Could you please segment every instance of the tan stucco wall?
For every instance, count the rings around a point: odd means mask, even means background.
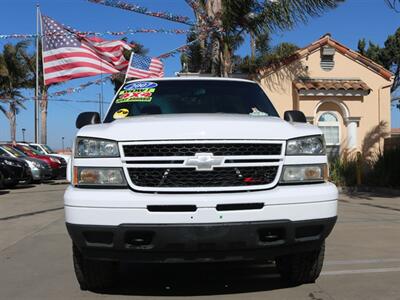
[[[381,121],[387,122],[388,126],[388,131],[390,131],[390,86],[391,82],[359,63],[337,52],[334,57],[335,64],[333,69],[329,71],[324,71],[320,66],[320,52],[319,49],[306,57],[301,59],[270,74],[261,76],[260,84],[270,98],[281,116],[285,110],[296,109],[296,103],[298,100],[298,109],[302,110],[307,117],[314,117],[314,123],[317,122],[321,110],[330,110],[337,111],[341,116],[341,144],[346,146],[347,131],[343,113],[337,104],[331,103],[319,107],[318,112],[316,112],[316,108],[321,101],[338,101],[343,104],[348,108],[350,117],[360,117],[360,121],[357,130],[357,148],[360,149],[364,138],[369,131]],[[370,94],[362,97],[344,97],[304,96],[298,97],[292,83],[294,79],[300,77],[342,79],[359,79],[365,82],[371,89]],[[382,89],[383,86],[387,86],[386,88]]]

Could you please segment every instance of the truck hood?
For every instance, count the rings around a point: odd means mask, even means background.
[[[323,134],[318,127],[304,123],[289,123],[277,117],[243,115],[235,114],[169,114],[165,115],[151,115],[134,117],[116,120],[110,123],[85,126],[78,131],[77,136],[83,136],[122,141],[171,140],[192,139],[260,139],[285,140],[297,137]]]

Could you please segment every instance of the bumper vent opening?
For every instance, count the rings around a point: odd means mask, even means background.
[[[264,207],[264,203],[242,203],[238,204],[220,204],[216,206],[217,211],[223,211],[242,210],[254,210],[261,209]]]
[[[313,225],[311,226],[307,226],[299,227],[296,229],[295,236],[296,240],[302,240],[300,241],[309,240],[319,239],[320,236],[323,230],[323,226],[319,225]]]
[[[83,232],[83,235],[85,240],[88,245],[108,246],[113,246],[113,234],[112,232],[100,231],[85,231],[87,232]]]
[[[197,210],[197,206],[193,205],[148,205],[147,208],[150,212],[194,212]]]
[[[258,232],[259,236],[259,240],[263,243],[271,243],[276,244],[283,243],[284,241],[285,236],[285,232],[283,228],[269,228],[267,229],[260,229]]]
[[[125,244],[127,248],[144,248],[142,247],[148,248],[151,244],[154,236],[154,232],[150,231],[130,231],[126,233],[125,238]]]

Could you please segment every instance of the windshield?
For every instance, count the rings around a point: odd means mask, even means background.
[[[52,154],[56,154],[56,152],[47,145],[42,145],[43,149],[44,147],[47,152],[48,153]]]
[[[0,147],[0,156],[10,157],[11,155],[4,150]]]
[[[8,146],[4,145],[2,145],[1,148],[2,148],[13,155],[13,156],[18,157],[26,157],[26,155],[22,152],[18,150]]]
[[[23,145],[18,145],[19,148],[22,152],[27,153],[32,153],[36,155],[42,155],[41,153],[31,147]]]
[[[167,80],[165,81],[144,81],[127,83],[117,94],[111,107],[105,119],[105,122],[111,122],[116,119],[142,115],[157,114],[211,113],[247,114],[251,115],[274,116],[278,115],[272,104],[261,88],[255,83],[242,81],[204,80]]]
[[[32,148],[41,154],[46,154],[39,146],[35,145],[30,145],[31,149]]]

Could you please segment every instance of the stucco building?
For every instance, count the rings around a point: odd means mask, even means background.
[[[259,74],[260,83],[281,115],[287,110],[295,109],[303,111],[309,122],[319,126],[324,133],[328,149],[331,154],[337,154],[347,150],[352,151],[361,149],[363,144],[369,137],[369,132],[380,124],[387,124],[387,131],[390,132],[390,112],[391,108],[390,97],[390,88],[393,82],[393,74],[378,64],[343,45],[327,34],[308,46],[301,49],[284,61],[271,67],[261,68]]]

